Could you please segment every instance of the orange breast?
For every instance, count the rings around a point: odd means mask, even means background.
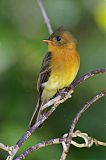
[[[52,70],[51,75],[55,75],[54,76],[57,80],[58,81],[58,85],[59,89],[63,88],[67,86],[72,83],[72,82],[76,76],[77,73],[79,68],[80,62],[79,54],[78,53],[74,47],[73,49],[67,48],[63,48],[60,50],[61,49],[54,50],[56,51],[52,53],[52,60],[51,64]]]

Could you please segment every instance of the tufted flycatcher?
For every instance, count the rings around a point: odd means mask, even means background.
[[[61,89],[70,85],[75,78],[79,69],[80,63],[80,58],[79,54],[77,50],[76,41],[73,37],[69,32],[63,30],[62,27],[59,27],[56,31],[52,33],[48,39],[44,40],[42,40],[48,44],[48,51],[43,60],[41,68],[38,79],[37,85],[37,89],[39,93],[39,97],[37,105],[30,121],[29,127],[33,126],[42,114],[42,106],[46,103]]]

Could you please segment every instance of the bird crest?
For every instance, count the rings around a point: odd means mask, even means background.
[[[63,26],[61,26],[57,29],[50,35],[49,40],[52,40],[54,37],[61,36],[61,35],[64,31]]]

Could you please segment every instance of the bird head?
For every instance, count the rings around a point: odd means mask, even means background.
[[[55,48],[53,47],[61,48],[67,46],[68,47],[72,47],[76,45],[76,41],[73,37],[69,32],[63,30],[63,27],[59,27],[57,30],[52,33],[48,39],[42,41],[45,42],[48,44],[48,48]]]

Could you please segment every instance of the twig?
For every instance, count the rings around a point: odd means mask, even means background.
[[[10,154],[10,152],[12,149],[12,148],[2,143],[0,143],[0,149],[2,149],[6,151]]]
[[[15,148],[16,148],[13,153],[14,154],[10,155],[9,160],[12,160],[16,153],[22,145],[30,136],[43,122],[44,124],[44,122],[55,110],[59,104],[64,102],[65,100],[66,102],[66,99],[70,98],[70,95],[75,88],[81,83],[87,79],[91,77],[96,75],[97,74],[106,73],[106,69],[102,69],[104,68],[100,69],[97,69],[93,71],[89,72],[74,82],[73,84],[66,88],[61,91],[55,98],[51,100],[46,104],[44,105],[47,107],[52,106],[47,113],[40,118],[38,122],[33,125],[23,136],[24,137],[21,137],[14,147]]]
[[[71,85],[67,88],[65,89],[68,90],[64,92],[64,90],[61,91],[60,95],[57,95],[57,97],[55,99],[57,98],[58,97],[58,103],[56,103],[57,101],[54,101],[54,99],[51,100],[50,99],[51,103],[52,106],[53,105],[53,107],[47,112],[45,116],[44,116],[36,123],[25,133],[25,135],[16,143],[20,148],[21,146],[32,133],[43,123],[44,123],[44,122],[54,111],[57,107],[57,104],[58,106],[61,102],[61,99],[64,99],[68,94],[68,97],[71,90],[76,88],[77,85],[86,80],[86,79],[92,77],[90,76],[95,76],[97,74],[105,73],[106,71],[106,69],[99,69],[89,72],[80,78],[78,79],[78,83],[76,80],[76,82],[72,84],[72,88],[71,89]],[[47,101],[47,107],[50,106],[49,104],[48,106],[49,101],[48,103]],[[64,102],[66,100],[65,98]],[[53,103],[52,102],[53,100]]]
[[[14,146],[9,147],[10,149],[9,153],[8,151],[9,155],[6,159],[7,160],[13,160],[13,159],[17,152],[19,148],[18,145],[14,145]]]
[[[12,160],[18,149],[18,146],[14,145],[16,146],[9,146],[2,143],[0,143],[0,149],[2,149],[8,152],[9,154],[9,155],[6,160]]]
[[[50,19],[49,19],[45,9],[43,5],[42,0],[37,0],[39,6],[43,17],[44,19],[44,21],[47,26],[49,33],[50,34],[54,33],[53,32],[53,31],[52,27],[50,23]]]
[[[61,138],[56,138],[44,141],[33,146],[29,148],[18,157],[14,160],[20,160],[24,159],[30,154],[34,151],[38,151],[37,150],[50,145],[61,144],[65,147],[64,144],[65,146],[66,139],[68,134],[67,133]],[[87,147],[89,148],[93,146],[94,143],[96,146],[106,146],[106,143],[104,142],[99,141],[96,139],[89,136],[87,135],[89,134],[83,133],[82,132],[78,130],[74,133],[73,133],[72,137],[74,138],[75,137],[79,137],[81,138],[86,142],[82,143],[78,143],[75,141],[71,140],[71,144],[76,147],[80,148]],[[64,157],[65,159],[65,154]]]
[[[61,157],[61,160],[65,160],[67,156],[67,154],[69,150],[71,143],[73,133],[76,126],[79,120],[85,111],[91,107],[91,105],[104,96],[106,96],[106,90],[103,90],[103,91],[99,93],[90,99],[81,109],[77,114],[74,119],[72,123],[71,124],[69,132],[67,138],[66,142],[67,150],[64,151],[64,147],[63,149],[63,153]],[[87,135],[86,133],[85,138]],[[99,144],[99,140],[98,143],[96,144]]]
[[[97,69],[89,72],[84,75],[77,80],[73,82],[73,83],[68,86],[70,87],[66,87],[66,88],[61,90],[61,92],[59,92],[59,94],[53,99],[52,99],[43,106],[43,108],[47,108],[51,106],[52,105],[56,104],[59,105],[59,104],[64,102],[65,101],[69,98],[70,98],[70,96],[73,92],[74,89],[80,84],[84,81],[91,77],[95,76],[96,75],[106,73],[106,68],[100,68],[102,69]]]
[[[29,148],[29,149],[24,152],[17,158],[14,160],[20,160],[24,158],[28,155],[33,151],[39,149],[39,148],[47,146],[47,145],[56,144],[62,143],[63,147],[63,152],[61,156],[61,159],[59,160],[65,160],[67,156],[67,154],[69,150],[70,145],[72,144],[76,146],[77,147],[91,147],[93,144],[94,143],[97,145],[101,145],[106,146],[106,143],[102,142],[99,141],[90,137],[85,133],[81,133],[80,131],[75,131],[77,132],[73,133],[75,128],[77,124],[77,123],[84,112],[88,109],[89,109],[92,104],[101,98],[106,95],[106,90],[103,90],[103,91],[99,93],[92,98],[83,106],[79,112],[75,117],[72,123],[68,134],[66,134],[61,138],[53,139],[48,141],[44,141],[41,143]],[[84,139],[86,143],[80,144],[72,140],[72,137],[80,137]]]
[[[53,144],[57,144],[61,143],[61,139],[58,138],[54,139],[53,139],[41,142],[42,143],[36,144],[36,145],[31,147],[24,152],[18,157],[14,160],[18,160],[25,159],[25,157],[27,157],[30,153],[39,149],[43,147],[45,147]]]
[[[72,123],[70,127],[70,133],[73,132],[79,120],[85,111],[89,109],[91,106],[91,105],[104,96],[106,96],[106,89],[101,92],[97,94],[93,97],[87,102],[86,103],[77,114]]]

